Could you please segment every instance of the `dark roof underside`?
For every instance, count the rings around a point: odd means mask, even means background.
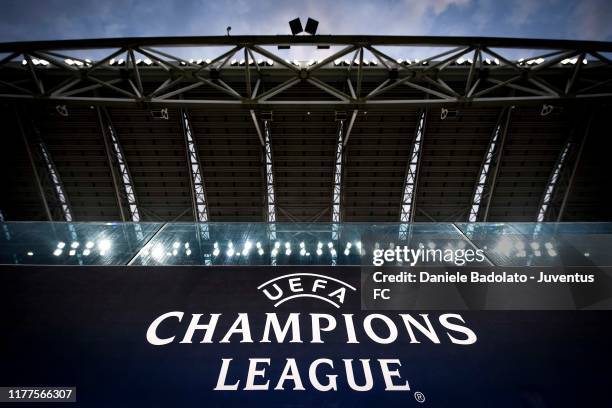
[[[60,116],[52,106],[30,105],[21,114],[41,180],[55,220],[62,220],[49,177],[42,163],[35,141],[38,136],[46,143],[68,197],[75,221],[119,221],[120,216],[108,159],[96,111],[94,107],[69,107],[69,117]],[[387,111],[359,112],[344,152],[341,213],[343,221],[385,222],[399,221],[402,192],[419,110],[394,108]],[[249,111],[236,109],[220,110],[193,108],[188,110],[202,170],[211,221],[265,221],[265,177],[263,150]],[[479,172],[489,142],[503,108],[464,108],[442,121],[439,108],[428,110],[417,190],[415,221],[466,221]],[[154,118],[148,109],[113,107],[108,110],[133,180],[142,221],[194,220],[188,162],[179,111],[170,108],[168,120]],[[274,166],[277,221],[330,221],[337,131],[334,111],[317,110],[310,113],[298,108],[274,113],[270,128]],[[541,107],[516,107],[512,112],[498,175],[490,203],[489,221],[535,221],[545,187],[566,140],[572,131],[584,131],[589,112],[583,106],[556,108],[550,115],[541,116]],[[610,107],[598,107],[565,207],[563,221],[612,221],[608,197],[610,189],[607,117],[612,113]],[[7,220],[43,220],[47,218],[19,128],[13,104],[1,108],[3,148],[1,152],[3,171],[0,207]],[[573,163],[572,155],[558,184],[554,201],[562,202]]]

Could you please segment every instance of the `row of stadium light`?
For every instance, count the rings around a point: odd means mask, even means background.
[[[85,256],[89,256],[93,251],[97,251],[100,256],[105,256],[111,249],[112,245],[110,240],[106,239],[103,239],[96,242],[90,241],[86,242],[80,250],[81,243],[77,241],[73,241],[68,248],[66,243],[62,241],[58,242],[56,247],[53,252],[53,256],[59,257],[65,253],[69,256],[73,256],[77,255],[77,251],[80,251],[79,255]],[[28,252],[29,257],[33,255],[33,252]]]
[[[422,61],[418,59],[401,59],[396,59],[396,63],[407,66],[422,65],[428,65],[430,61]],[[90,66],[93,62],[89,59],[82,60],[70,59],[65,59],[63,62],[70,66],[83,67]],[[529,66],[542,64],[545,60],[544,58],[526,59],[522,58],[516,61],[521,66]],[[338,59],[334,61],[334,66],[359,66],[361,62],[357,59],[352,61],[348,59]],[[249,61],[249,66],[274,66],[274,61],[270,59],[265,60],[259,59],[256,61]],[[470,58],[466,58],[460,57],[453,62],[453,65],[472,65],[474,61]],[[188,63],[198,65],[207,65],[211,63],[212,59],[190,59]],[[114,58],[108,61],[110,66],[122,66],[126,65],[126,60],[122,58],[116,59]],[[500,61],[496,58],[492,59],[486,58],[482,60],[482,65],[500,65]],[[568,58],[560,61],[560,65],[574,65],[578,63],[578,58]],[[32,63],[37,66],[48,66],[51,64],[46,60],[33,58]],[[148,58],[135,60],[137,65],[142,65],[149,66],[153,65],[153,61]],[[378,66],[378,61],[363,59],[363,66]],[[231,66],[244,66],[246,61],[233,59],[230,63]],[[286,60],[286,62],[295,66],[301,66],[302,62],[295,60]],[[319,60],[311,60],[304,63],[309,66],[317,64]],[[585,65],[588,63],[586,57],[581,61]],[[27,65],[27,61],[24,58],[21,65]],[[180,61],[181,65],[186,66],[186,62]]]
[[[542,243],[535,241],[528,242],[520,241],[513,242],[509,237],[502,237],[498,242],[494,249],[494,251],[509,258],[514,252],[514,256],[518,258],[523,258],[527,257],[527,251],[531,252],[533,256],[540,257],[544,254],[546,254],[550,257],[556,257],[558,253],[551,242]],[[588,253],[583,254],[588,257]]]
[[[535,241],[528,242],[524,241],[514,241],[507,237],[502,237],[493,249],[494,252],[507,257],[526,258],[529,252],[536,257],[547,255],[555,258],[559,254],[551,242],[542,243]],[[87,257],[94,253],[104,257],[111,251],[112,245],[110,239],[102,239],[97,241],[88,241],[83,244],[75,240],[68,245],[60,240],[53,251],[53,255],[57,257],[64,255],[73,256],[79,255]],[[260,241],[254,243],[249,240],[245,241],[241,248],[230,240],[222,247],[218,242],[214,242],[212,256],[217,257],[223,253],[227,258],[238,257],[248,257],[252,251],[263,257],[265,253],[264,247]],[[177,256],[183,252],[187,257],[193,253],[189,242],[175,241],[170,247],[160,243],[145,247],[142,252],[142,256],[150,256],[156,260],[161,260],[165,257]],[[291,256],[294,250],[291,242],[275,241],[271,246],[270,256],[276,257],[280,255]],[[325,244],[319,240],[314,248],[314,253],[319,257],[327,253],[334,258],[338,255],[335,245],[331,240]],[[366,254],[360,241],[353,242],[346,242],[342,253],[346,256],[353,254],[362,256]],[[302,241],[296,245],[297,253],[302,257],[312,256],[306,243]],[[462,249],[466,247],[466,241],[447,242],[445,247]],[[436,249],[436,242],[431,241],[426,244],[419,243],[417,247],[422,248]],[[375,249],[380,249],[382,245],[376,242]],[[28,257],[35,254],[31,251],[27,251]],[[393,249],[395,245],[391,242],[388,247]],[[591,253],[585,252],[584,256],[589,257]],[[488,250],[485,245],[483,249]]]
[[[248,240],[241,245],[235,244],[230,240],[224,245],[214,242],[213,245],[212,256],[215,258],[225,254],[225,258],[242,257],[248,257],[253,253],[262,256],[266,253],[264,247],[260,241],[255,242]],[[144,248],[142,252],[142,256],[149,257],[159,261],[166,257],[177,256],[184,250],[185,255],[190,256],[192,252],[190,246],[189,242],[185,242],[175,241],[171,247],[160,243],[155,244]],[[290,242],[275,241],[271,246],[270,254],[272,257],[283,256],[291,256],[295,250],[298,255],[302,257],[308,257],[312,255],[305,242],[299,242],[295,249]],[[316,244],[314,253],[319,257],[326,252],[333,257],[337,257],[337,251],[333,242],[326,243],[320,242]],[[366,255],[361,246],[361,241],[354,242],[346,242],[343,252],[344,256],[350,256],[352,251],[356,255]]]

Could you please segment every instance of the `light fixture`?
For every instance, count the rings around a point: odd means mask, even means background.
[[[107,239],[102,239],[98,244],[98,248],[102,254],[102,252],[104,252],[108,251],[111,247],[111,242]]]
[[[152,256],[155,260],[160,261],[163,257],[164,253],[163,249],[163,245],[158,243],[152,250],[151,252]]]
[[[309,17],[306,24],[304,31],[311,35],[315,35],[318,27],[319,22]]]
[[[304,31],[300,20],[299,18],[296,18],[288,22],[292,33],[294,36]]]
[[[247,240],[245,243],[242,253],[243,256],[247,256],[249,252],[252,247],[252,245],[251,241]]]

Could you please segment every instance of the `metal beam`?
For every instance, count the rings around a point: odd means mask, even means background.
[[[341,220],[342,177],[343,167],[344,128],[346,120],[342,119],[338,121],[335,157],[332,203],[332,241],[338,241],[338,224]]]
[[[152,108],[172,106],[185,108],[196,107],[225,109],[232,108],[251,110],[293,110],[300,108],[311,110],[359,110],[388,111],[392,109],[401,110],[405,108],[424,107],[492,107],[515,106],[536,106],[544,104],[562,105],[588,103],[602,103],[607,100],[612,100],[612,92],[585,95],[565,96],[530,96],[477,98],[467,99],[458,98],[438,99],[392,99],[348,101],[340,100],[315,100],[299,99],[267,100],[273,96],[271,91],[267,91],[259,96],[266,96],[263,100],[259,98],[254,100],[242,99],[170,99],[152,98],[144,103],[134,95],[130,97],[49,96],[41,96],[22,94],[0,94],[0,100],[14,102],[33,103],[64,104],[76,106],[139,107],[145,106]],[[291,79],[280,89],[274,89],[273,95],[279,93],[297,83],[300,79]],[[86,90],[93,90],[98,86],[91,86]],[[122,94],[128,92],[121,90]]]
[[[568,81],[567,57],[599,55],[612,47],[612,43],[571,41],[458,37],[321,36],[276,36],[232,37],[209,37],[150,38],[105,40],[81,40],[0,44],[11,49],[9,54],[24,53],[26,67],[11,59],[5,61],[0,84],[5,90],[0,99],[14,101],[107,105],[118,104],[153,107],[161,105],[224,107],[230,105],[251,110],[278,107],[315,107],[348,110],[375,108],[445,105],[454,104],[458,106],[487,105],[503,106],[520,104],[561,103],[586,100],[612,99],[612,89],[606,86],[609,64],[600,58],[590,62],[589,66],[599,69],[581,69],[582,61],[570,60],[575,66]],[[341,50],[308,67],[290,62],[264,47],[281,44],[308,46],[321,43],[344,46]],[[158,50],[152,47],[170,45],[178,47],[217,46],[231,46],[230,50],[206,62],[194,63]],[[374,46],[447,47],[452,48],[414,63],[404,64],[381,52]],[[336,101],[314,96],[286,98],[272,101],[268,99],[301,81],[307,81],[340,99]],[[68,49],[78,45],[83,53],[90,49],[116,49],[103,59],[93,62],[77,58],[58,59],[63,55],[55,50]],[[273,84],[272,88],[256,97],[252,95],[251,62],[255,63],[253,51],[272,61],[262,66],[256,64],[258,75]],[[499,53],[513,47],[529,51],[547,49],[553,50],[528,63],[514,62]],[[344,92],[344,84],[356,60],[351,60],[347,69],[330,62],[352,51],[356,51],[357,69],[356,90],[349,81],[350,96]],[[78,81],[88,81],[113,91],[118,97],[94,98],[84,93],[97,88],[87,87],[69,91]],[[204,83],[234,97],[231,101],[200,93],[195,100],[193,90]],[[20,91],[14,85],[28,73],[39,89],[36,94]],[[44,78],[52,74],[58,77],[59,83],[52,92],[44,93],[39,70],[44,70]],[[525,91],[528,95],[483,97],[494,90],[505,87]],[[374,97],[394,88],[399,84],[405,84],[420,93],[397,92],[380,98]],[[477,78],[478,71],[488,63],[487,78],[494,86],[478,91],[483,78]],[[364,65],[364,47],[373,53],[382,65]],[[244,47],[245,66],[228,62],[235,52]],[[140,68],[135,57],[136,50],[155,62]],[[576,83],[596,83],[600,86],[573,93]],[[455,59],[474,49],[473,59],[468,66]],[[465,81],[465,90],[460,94],[447,84]],[[128,57],[118,66],[112,59],[126,52]],[[567,81],[566,93],[550,84]],[[360,98],[365,85],[375,90],[366,97]],[[236,92],[246,81],[246,98]],[[482,53],[496,57],[483,65]],[[31,56],[47,58],[52,62],[40,63]],[[178,89],[171,90],[179,81],[189,84]],[[150,95],[144,96],[143,89],[157,89]],[[443,100],[428,99],[431,94]],[[531,89],[529,82],[539,89]],[[398,68],[390,73],[389,67]],[[128,83],[121,87],[118,82]]]
[[[255,128],[260,141],[262,147],[265,147],[265,143],[259,123],[256,114],[254,110],[250,110],[250,114]]]
[[[135,222],[140,222],[141,220],[134,184],[119,138],[113,125],[109,114],[107,110],[103,109],[107,133],[106,134],[109,138],[108,142],[112,150],[115,160],[117,164],[123,187],[127,201],[130,214],[130,221]]]
[[[121,195],[113,161],[113,156],[111,151],[111,147],[107,135],[106,126],[102,117],[101,111],[101,107],[96,107],[96,111],[101,132],[104,143],[108,164],[112,179],[119,212],[120,213],[121,221],[125,222],[126,220],[123,208]]]
[[[194,218],[195,222],[201,222],[205,223],[209,221],[207,199],[206,201],[205,187],[200,164],[199,156],[192,129],[187,111],[180,109],[180,118],[184,136],[191,188]]]
[[[15,113],[20,131],[26,150],[28,157],[34,176],[36,183],[45,212],[48,221],[54,221],[49,207],[44,189],[42,185],[40,177],[38,173],[38,169],[33,156],[28,139],[26,132],[19,113],[17,109],[15,109]]]
[[[497,147],[498,151],[495,164],[493,175],[487,195],[487,203],[483,219],[483,222],[487,222],[488,218],[493,195],[495,190],[496,182],[499,172],[503,155],[503,151],[507,137],[511,116],[514,107],[510,107],[507,111],[506,118],[498,148]]]
[[[421,163],[422,151],[422,147],[425,134],[426,120],[427,113],[424,109],[418,116],[416,129],[406,170],[400,210],[400,223],[408,223],[414,221],[414,213],[418,180],[418,175]]]
[[[346,146],[347,144],[358,113],[358,110],[354,110],[352,113],[351,118],[349,122],[348,128],[346,130],[344,140],[344,145]]]
[[[557,222],[561,222],[564,213],[568,198],[572,189],[574,180],[583,152],[590,130],[591,125],[594,115],[591,111],[583,137],[580,143],[580,146],[576,157],[574,163],[570,177],[563,198],[559,211],[557,218]]]
[[[268,224],[268,237],[270,242],[275,241],[277,237],[276,230],[276,198],[274,186],[274,169],[272,151],[270,128],[270,121],[267,119],[263,121],[264,125],[265,141],[263,150],[264,158],[264,170],[266,187],[265,194],[265,217]],[[279,249],[279,243],[275,242],[270,254],[271,260],[271,265],[276,266],[276,259]]]
[[[471,205],[468,217],[468,222],[475,222],[478,220],[478,216],[487,182],[490,168],[496,153],[499,153],[498,143],[502,130],[504,114],[508,114],[505,109],[502,111],[494,129],[482,162],[477,180],[475,186]]]
[[[233,46],[237,44],[246,45],[275,46],[280,44],[291,45],[345,45],[349,44],[383,46],[408,46],[425,45],[442,47],[478,44],[483,47],[502,48],[528,48],[544,50],[582,48],[591,52],[612,52],[612,43],[600,41],[586,41],[489,37],[414,36],[382,36],[360,35],[319,35],[309,36],[269,35],[249,36],[228,36],[136,37],[47,41],[12,42],[0,43],[0,53],[7,53],[19,49],[23,52],[38,51],[49,49],[60,50],[77,50],[81,49],[110,48],[144,46]]]
[[[269,223],[276,223],[276,198],[274,186],[274,171],[272,151],[270,128],[270,120],[264,120],[265,145],[264,146],[264,161],[266,180],[266,221]]]

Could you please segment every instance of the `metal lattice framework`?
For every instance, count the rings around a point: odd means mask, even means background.
[[[61,208],[64,220],[70,223],[73,219],[72,214],[61,180],[44,141],[43,142],[40,138],[37,144],[40,150],[41,155],[44,160],[45,165]]]
[[[539,207],[536,222],[543,222],[552,219],[556,216],[557,220],[561,219],[571,186],[588,134],[593,115],[590,112],[583,135],[578,124],[575,124],[567,139],[564,143],[547,182]],[[555,197],[562,182],[562,178],[564,174],[570,176],[565,187],[565,192],[560,200],[560,204],[555,207]],[[558,214],[554,214],[554,210],[558,210]],[[571,167],[571,171],[567,170]]]
[[[333,186],[332,205],[332,222],[337,223],[341,222],[341,208],[342,186],[342,165],[344,141],[343,137],[344,127],[344,120],[342,119],[338,121],[338,135],[336,145]],[[338,238],[337,224],[332,224],[332,240],[337,240]]]
[[[339,108],[349,110],[410,106],[462,104],[500,104],[541,103],[575,100],[611,98],[612,90],[609,76],[611,61],[604,55],[612,51],[612,44],[603,42],[462,37],[311,36],[226,36],[215,37],[140,38],[54,41],[0,44],[0,53],[7,54],[0,62],[0,99],[10,100],[117,105],[240,107],[251,109],[266,109],[298,106]],[[289,61],[269,49],[278,46],[330,48],[327,57],[306,62]],[[300,85],[318,89],[322,92],[309,99],[290,92]],[[110,49],[114,50],[96,62],[87,58],[87,53]],[[180,54],[201,55],[198,59],[174,56],[168,48],[180,48]],[[407,59],[390,56],[399,52],[408,55],[434,54],[424,57]],[[222,48],[219,54],[202,56],[206,47]],[[510,57],[518,52],[527,57],[518,59]],[[242,52],[243,60],[233,59]]]
[[[0,103],[28,114],[27,122],[41,125],[41,135],[25,145],[34,174],[22,173],[21,186],[37,181],[25,197],[32,214],[38,191],[50,221],[49,203],[75,213],[78,220],[116,220],[115,197],[123,220],[123,206],[127,201],[131,220],[189,219],[191,206],[197,222],[266,219],[273,237],[276,223],[282,221],[316,221],[328,214],[330,221],[401,221],[404,238],[409,232],[409,223],[417,221],[560,220],[569,199],[571,220],[586,214],[589,203],[576,199],[584,187],[578,184],[568,200],[574,177],[583,180],[589,175],[589,161],[596,152],[589,146],[579,168],[585,137],[566,140],[569,122],[600,106],[602,118],[612,97],[612,43],[575,41],[484,38],[336,36],[253,36],[80,40],[0,44]],[[309,61],[289,61],[277,47],[319,56]],[[21,207],[12,197],[3,207],[11,220]],[[48,141],[47,157],[58,161],[49,169],[37,140]],[[271,139],[272,111],[275,115],[274,156]],[[94,112],[99,113],[102,136],[92,120]],[[593,196],[602,183],[585,186]],[[60,197],[56,190],[62,179],[67,183]],[[206,224],[202,224],[201,239],[208,239]],[[73,137],[76,128],[84,138]]]
[[[185,139],[185,144],[187,151],[188,161],[190,173],[190,180],[192,184],[192,189],[193,195],[195,220],[198,222],[208,222],[208,211],[205,192],[204,181],[202,176],[202,172],[200,168],[200,161],[196,145],[193,137],[192,130],[188,114],[183,110],[181,113],[181,118]]]
[[[487,203],[485,211],[484,220],[486,220],[488,213],[493,190],[498,172],[508,126],[512,110],[512,106],[503,110],[493,132],[480,169],[473,196],[468,218],[468,222],[475,222],[479,220],[479,213],[485,197],[485,190],[490,183],[490,191],[488,192]],[[493,170],[492,182],[489,179],[492,164],[496,164]]]
[[[419,116],[415,137],[413,142],[404,185],[402,200],[400,218],[400,222],[411,222],[414,218],[414,204],[417,184],[418,172],[420,163],[426,118],[426,113],[424,110]]]
[[[130,214],[130,221],[139,223],[141,219],[135,192],[134,185],[121,144],[107,112],[104,108],[98,108],[97,113],[99,118],[102,134],[105,140],[105,147],[108,151],[109,161],[112,176],[122,220],[125,221],[123,213],[122,196],[119,192],[118,180],[116,178],[114,172],[115,162],[117,167]]]
[[[274,188],[274,175],[273,166],[272,149],[270,131],[270,120],[264,120],[265,144],[264,148],[265,164],[266,195],[266,221],[269,223],[276,223],[276,198]],[[273,236],[275,231],[270,231]]]
[[[489,171],[493,158],[494,153],[496,148],[497,140],[501,131],[501,124],[498,124],[495,129],[491,140],[488,147],[484,162],[483,163],[477,183],[473,198],[473,202],[468,219],[469,222],[476,222],[483,196],[484,188],[485,188]]]

